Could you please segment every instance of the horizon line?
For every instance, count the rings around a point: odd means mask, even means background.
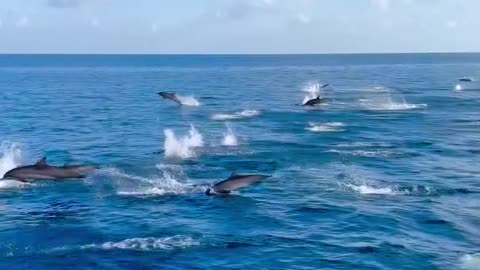
[[[397,55],[420,54],[480,54],[480,51],[449,52],[436,51],[432,52],[364,52],[342,53],[60,53],[44,53],[40,52],[24,53],[8,53],[0,52],[1,56],[11,55],[15,56],[26,55],[92,55],[112,55],[119,56],[123,55],[128,56],[172,56],[278,56],[301,55]]]

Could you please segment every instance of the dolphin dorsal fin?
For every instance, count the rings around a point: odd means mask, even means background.
[[[46,157],[43,157],[43,158],[36,162],[35,165],[37,167],[45,167],[47,166],[47,162]]]

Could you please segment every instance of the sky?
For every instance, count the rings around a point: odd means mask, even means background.
[[[73,53],[152,54],[223,54],[227,53],[242,54],[267,53],[271,54],[308,53],[464,52],[480,52],[480,0],[169,0],[0,0],[0,53]]]

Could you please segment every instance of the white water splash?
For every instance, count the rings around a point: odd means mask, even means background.
[[[117,195],[141,197],[185,194],[192,193],[201,193],[205,191],[207,187],[200,185],[195,185],[188,183],[181,182],[181,178],[185,178],[180,166],[172,165],[166,165],[160,164],[156,166],[159,171],[160,175],[153,177],[144,177],[128,174],[114,168],[104,169],[97,171],[97,177],[102,176],[102,184],[106,183],[105,178],[113,180],[114,189],[116,190]]]
[[[345,184],[345,187],[361,194],[370,195],[399,195],[403,194],[403,193],[396,191],[390,187],[374,187],[365,183],[363,184],[357,184],[359,185],[353,184]]]
[[[182,249],[198,245],[201,243],[188,236],[180,235],[176,235],[174,236],[158,238],[154,237],[138,238],[131,238],[115,242],[111,241],[98,244],[89,244],[78,246],[69,246],[59,247],[47,250],[46,253],[63,252],[73,250],[105,250],[103,251],[117,250],[149,251],[169,250]]]
[[[227,146],[237,146],[238,144],[238,140],[231,127],[227,122],[226,126],[227,130],[224,134],[224,137],[222,141],[222,145]]]
[[[190,237],[186,236],[178,235],[177,236],[158,238],[151,237],[145,238],[135,238],[127,239],[117,242],[107,242],[100,244],[94,244],[84,245],[79,248],[83,249],[91,249],[114,250],[136,250],[140,251],[163,250],[182,249],[197,245],[199,245],[199,242],[194,240]]]
[[[177,138],[174,132],[170,129],[164,130],[165,138],[164,144],[165,156],[171,158],[176,158],[187,159],[195,156],[195,148],[202,147],[203,145],[203,137],[192,124],[188,134],[182,138]]]
[[[454,90],[455,92],[459,92],[463,91],[463,88],[461,84],[457,84],[456,86],[455,84]]]
[[[261,112],[257,110],[244,110],[240,112],[236,112],[232,114],[216,114],[212,115],[211,119],[214,120],[218,121],[235,120],[248,118],[252,118],[257,116],[261,114]]]
[[[460,260],[461,268],[467,270],[480,270],[480,253],[470,255],[470,254],[463,255]]]
[[[376,111],[397,111],[418,109],[427,107],[427,104],[413,104],[407,103],[403,97],[399,94],[393,95],[393,91],[391,89],[384,87],[374,87],[371,89],[369,89],[368,94],[366,98],[359,99],[360,105],[365,108],[369,110]]]
[[[30,187],[34,185],[33,183],[29,183],[20,181],[12,180],[0,180],[0,190],[7,189],[16,189],[21,188]]]
[[[308,101],[322,95],[322,89],[321,86],[323,85],[318,82],[310,82],[306,84],[302,90],[302,91],[307,93],[304,97],[302,104],[304,104]]]
[[[0,178],[3,178],[4,174],[10,170],[15,168],[19,166],[21,164],[22,158],[22,149],[20,145],[20,144],[8,142],[2,142],[0,145]]]
[[[311,122],[309,122],[309,127],[308,127],[305,129],[314,132],[341,132],[345,130],[343,127],[345,126],[345,124],[340,122],[329,122],[322,124],[315,123]]]
[[[176,95],[177,99],[181,102],[182,105],[187,106],[199,106],[201,105],[199,101],[192,96],[184,96]]]

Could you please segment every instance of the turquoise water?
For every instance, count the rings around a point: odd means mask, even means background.
[[[102,168],[84,180],[36,183],[28,186],[13,182],[0,182],[0,269],[11,269],[377,269],[480,269],[480,188],[479,184],[480,122],[480,83],[458,83],[457,79],[466,76],[480,80],[480,54],[407,54],[403,55],[186,56],[0,55],[0,142],[0,174],[18,165],[30,164],[46,154],[50,164],[96,164]],[[208,185],[228,177],[232,172],[272,174],[271,178],[259,185],[240,190],[227,197],[208,197],[203,194]],[[329,104],[314,110],[298,106],[306,97],[318,93],[331,99]],[[156,95],[160,91],[177,92],[189,106],[181,107]],[[323,83],[331,83],[326,89],[318,89]]]

